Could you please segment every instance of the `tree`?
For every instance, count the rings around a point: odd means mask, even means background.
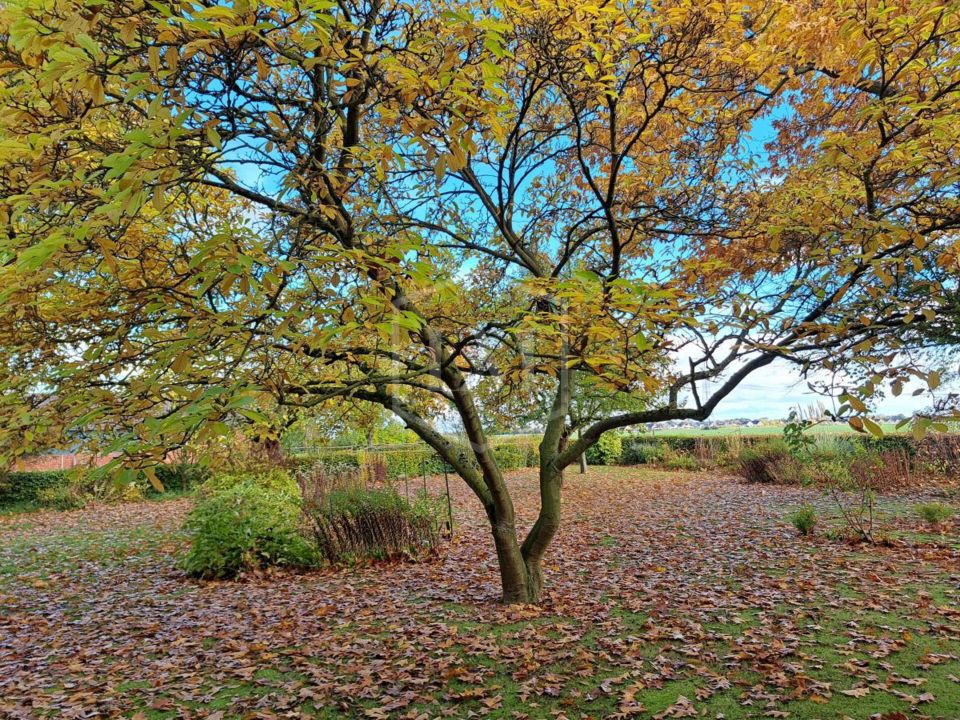
[[[218,434],[237,413],[256,419],[256,399],[266,392],[280,405],[308,409],[341,397],[387,408],[452,465],[487,510],[506,601],[537,601],[543,588],[542,561],[561,522],[561,472],[607,431],[651,421],[706,418],[743,379],[781,357],[808,367],[867,357],[937,317],[954,280],[932,281],[916,266],[956,267],[958,221],[958,4],[907,0],[881,6],[850,2],[582,3],[576,0],[488,0],[419,5],[387,0],[166,1],[12,0],[0,8],[0,219],[6,229],[0,247],[1,436],[8,454],[24,449],[32,426],[67,428],[109,418],[127,466],[143,465],[189,437]],[[553,393],[540,444],[540,505],[536,521],[521,540],[512,499],[488,442],[477,390],[483,380],[508,389],[545,381]],[[573,372],[599,387],[655,399],[649,406],[596,419],[568,443]],[[470,444],[466,457],[429,420],[443,411],[455,414]],[[876,357],[895,377],[907,372],[895,355]],[[845,401],[865,413],[865,400],[847,391]]]
[[[504,428],[508,430],[529,427],[541,429],[550,418],[555,390],[555,384],[549,375],[537,378],[526,378],[522,387],[501,384],[494,379],[477,386],[477,392],[483,416],[494,420],[493,429]],[[609,416],[648,408],[656,400],[642,395],[612,388],[592,375],[571,371],[570,376],[570,397],[561,448],[583,428]],[[579,459],[581,473],[586,472],[586,458],[582,453]]]

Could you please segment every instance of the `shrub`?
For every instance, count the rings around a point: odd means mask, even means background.
[[[920,517],[926,522],[931,525],[936,526],[953,515],[953,508],[943,503],[937,502],[929,502],[916,505],[915,510]]]
[[[587,450],[586,455],[587,462],[593,465],[614,465],[619,461],[622,453],[622,440],[620,436],[614,433],[609,432],[602,434],[597,442]]]
[[[667,469],[676,470],[696,470],[700,468],[700,464],[697,459],[688,455],[678,454],[671,454],[664,459],[664,465]]]
[[[309,523],[317,549],[322,557],[329,562],[337,563],[365,558],[388,559],[416,556],[435,547],[439,539],[439,520],[441,513],[438,502],[423,493],[413,505],[395,491],[389,488],[365,489],[357,487],[329,492],[323,497],[304,504],[304,513]]]
[[[528,455],[527,448],[518,443],[506,442],[493,447],[493,452],[500,468],[505,471],[519,469],[525,467]]]
[[[528,440],[518,443],[518,444],[526,449],[526,454],[525,467],[539,467],[540,461],[540,451],[538,441]]]
[[[800,482],[802,478],[802,467],[782,441],[772,441],[761,445],[745,446],[738,455],[736,465],[736,471],[747,483],[775,483],[794,484]]]
[[[815,455],[811,457],[813,477],[815,481],[828,489],[846,526],[848,538],[873,544],[877,539],[874,529],[876,514],[876,495],[870,484],[870,478],[854,472],[855,462],[861,461],[867,452],[860,447],[847,457],[839,456],[824,460]]]
[[[413,477],[418,476],[425,472],[429,475],[438,474],[443,471],[443,460],[429,447],[415,445],[408,448],[386,451],[380,456],[384,459],[386,466],[386,474],[388,478],[393,479],[402,476]]]
[[[0,476],[0,505],[18,503],[42,502],[38,496],[41,491],[67,485],[68,481],[67,471],[40,471],[38,472],[10,472]]]
[[[319,463],[338,473],[345,467],[365,469],[382,462],[385,466],[387,479],[395,479],[402,476],[410,478],[423,474],[436,475],[444,471],[445,463],[432,449],[422,444],[411,444],[406,446],[371,452],[364,450],[322,449],[316,457],[298,456],[291,461],[299,471],[315,467]],[[539,465],[539,449],[536,442],[525,438],[508,438],[494,444],[493,451],[504,471]],[[464,445],[459,450],[468,463],[475,464],[475,460]]]
[[[157,478],[163,487],[165,492],[185,492],[201,485],[211,478],[211,472],[209,468],[195,463],[172,463],[158,465],[153,468]],[[157,492],[150,484],[147,489],[147,494],[153,494]]]
[[[282,468],[273,466],[242,472],[213,475],[200,486],[198,491],[201,496],[209,497],[240,485],[251,484],[271,492],[289,496],[293,498],[299,498],[299,488],[296,480],[291,474]]]
[[[668,435],[657,435],[658,440],[671,450],[678,453],[689,454],[693,454],[696,449],[698,438],[694,436]]]
[[[326,464],[336,466],[344,466],[359,467],[361,463],[360,454],[354,450],[323,449],[316,459]],[[313,462],[314,458],[306,458],[306,462]]]
[[[281,482],[279,475],[266,476],[278,481],[275,485],[263,481],[262,474],[226,484],[224,488],[203,496],[188,517],[184,528],[191,534],[191,547],[181,561],[181,567],[191,575],[204,578],[231,578],[243,571],[268,566],[307,567],[316,566],[318,559],[316,551],[300,531],[300,504],[298,495]],[[288,474],[287,481],[293,483]]]
[[[0,476],[0,505],[16,503],[36,503],[43,506],[64,509],[79,507],[92,497],[115,501],[128,501],[142,499],[144,489],[148,495],[158,493],[151,485],[143,486],[125,485],[121,487],[114,486],[105,478],[95,479],[94,474],[79,468],[62,471],[37,471],[13,472]],[[190,463],[156,465],[154,470],[165,491],[186,491],[200,484],[209,477],[209,470],[199,465]]]
[[[79,483],[65,483],[42,488],[36,492],[35,501],[41,506],[58,510],[69,510],[83,508],[92,499],[90,494],[85,491]]]
[[[10,473],[8,477],[10,482],[6,495],[0,494],[0,504],[25,503],[60,510],[78,509],[84,506],[95,497],[108,498],[107,486],[97,482],[95,474],[81,468],[76,468],[65,471],[51,471]]]
[[[791,513],[788,517],[790,521],[800,534],[804,536],[810,535],[813,531],[818,521],[815,510],[812,506],[806,505]]]
[[[620,460],[623,463],[628,465],[643,464],[651,464],[663,461],[665,454],[665,446],[654,442],[637,442],[635,438],[632,442],[624,442]]]

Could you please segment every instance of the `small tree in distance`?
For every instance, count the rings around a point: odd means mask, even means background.
[[[576,0],[508,0],[415,4],[386,0],[269,0],[265,2],[10,0],[0,8],[0,437],[8,455],[29,449],[35,435],[98,424],[129,466],[156,461],[168,447],[227,431],[230,416],[261,421],[257,398],[307,410],[344,397],[388,409],[455,468],[487,511],[506,602],[537,602],[543,589],[542,561],[561,523],[561,473],[606,432],[647,422],[705,418],[747,377],[781,358],[809,368],[854,362],[868,369],[864,394],[911,374],[938,382],[897,354],[909,329],[942,317],[956,276],[921,272],[926,268],[957,268],[959,133],[958,5],[904,0],[889,7],[851,2],[583,3]],[[535,522],[520,536],[512,496],[487,439],[478,388],[488,382],[507,389],[544,382],[552,397],[540,444],[540,503]],[[594,419],[569,438],[574,373],[594,386],[649,399],[643,407]],[[470,443],[467,457],[431,422],[441,411],[454,414]],[[851,391],[842,397],[858,414],[867,411],[863,398]]]

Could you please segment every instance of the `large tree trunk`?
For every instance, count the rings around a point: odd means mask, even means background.
[[[542,559],[559,523],[559,478],[554,476],[551,482],[557,489],[555,506],[551,500],[546,516],[542,510],[534,527],[522,546],[518,541],[513,521],[498,520],[496,510],[488,511],[501,577],[503,603],[537,603],[541,598],[543,586]]]
[[[502,599],[504,603],[528,603],[537,601],[539,594],[535,597],[531,594],[529,583],[527,566],[520,550],[520,546],[513,531],[500,530],[495,526],[493,530],[494,540],[501,577],[502,593]]]
[[[544,585],[542,567],[542,562],[548,548],[560,525],[561,497],[561,473],[551,466],[541,466],[540,479],[540,490],[541,506],[538,518],[519,550],[523,573],[521,578],[514,580],[510,586],[504,583],[504,601],[535,603],[540,601]],[[516,568],[516,561],[511,558],[511,566]]]
[[[501,543],[495,534],[494,538],[501,576],[502,590],[502,599],[504,603],[536,603],[540,601],[543,589],[542,556],[525,558],[515,537],[512,542]]]

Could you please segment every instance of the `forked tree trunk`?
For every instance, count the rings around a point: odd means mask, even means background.
[[[543,579],[542,562],[548,548],[559,527],[560,520],[561,474],[553,468],[541,466],[540,485],[541,507],[538,518],[522,545],[517,542],[516,533],[511,522],[508,532],[504,523],[498,524],[491,519],[503,587],[503,601],[507,603],[536,603],[540,601],[544,584]]]
[[[502,587],[502,599],[504,603],[537,603],[541,598],[543,588],[542,557],[532,558],[524,558],[519,544],[514,537],[512,547],[502,546],[494,536],[498,562],[500,568]]]
[[[527,565],[522,556],[519,544],[514,535],[512,539],[498,538],[495,531],[494,538],[501,578],[502,590],[502,599],[504,603],[530,603],[537,602],[539,598],[539,591],[534,593],[530,583]]]

